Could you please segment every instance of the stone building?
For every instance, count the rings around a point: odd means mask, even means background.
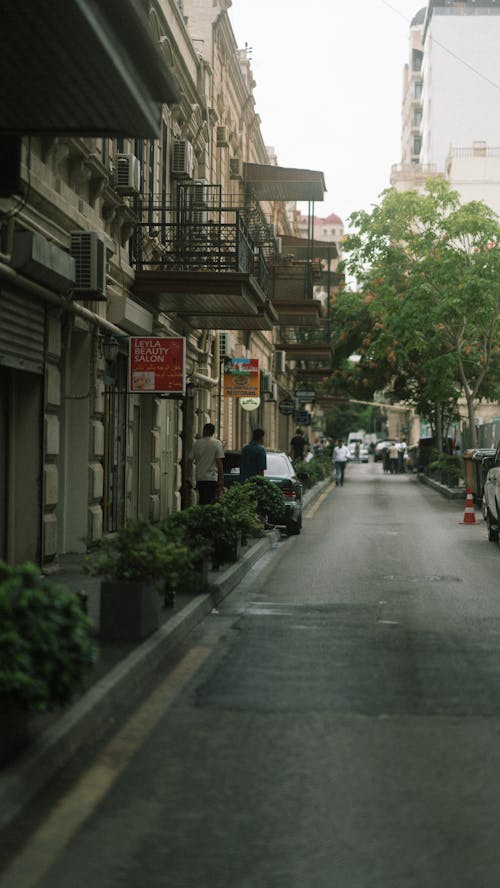
[[[269,446],[283,446],[292,420],[278,413],[279,396],[294,389],[285,362],[275,363],[278,315],[269,291],[270,269],[279,252],[278,234],[290,234],[286,201],[323,198],[323,174],[294,171],[292,187],[283,186],[288,174],[269,160],[253,101],[253,79],[247,54],[237,48],[227,11],[231,0],[107,0],[96,16],[92,0],[56,0],[48,7],[31,7],[29,20],[20,9],[5,15],[1,34],[0,73],[12,86],[0,96],[0,229],[0,557],[16,564],[29,559],[48,566],[66,552],[87,552],[102,536],[141,514],[156,522],[184,504],[183,472],[188,446],[207,418],[215,422],[227,446],[241,446],[256,419],[268,429]],[[130,390],[129,338],[172,337],[185,343],[185,385],[181,394]],[[237,400],[224,398],[221,382],[222,357],[226,353],[259,358],[264,385],[260,407],[255,415],[243,413]]]

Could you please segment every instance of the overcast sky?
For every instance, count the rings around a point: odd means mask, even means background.
[[[315,204],[316,215],[323,216],[335,211],[345,222],[352,211],[359,209],[369,209],[389,182],[391,165],[400,162],[401,109],[403,68],[409,53],[409,25],[416,12],[428,4],[415,0],[234,0],[229,13],[238,45],[251,47],[256,103],[266,144],[275,147],[280,165],[323,170],[328,191],[324,202]]]

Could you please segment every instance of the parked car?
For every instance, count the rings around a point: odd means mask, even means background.
[[[482,502],[483,513],[487,524],[488,539],[493,542],[499,542],[500,522],[500,442],[493,457],[485,457],[483,461],[483,465],[487,472],[484,484]]]
[[[303,490],[301,478],[304,479],[301,474],[297,475],[290,459],[285,452],[267,451],[267,467],[263,476],[278,485],[282,492],[285,500],[285,522],[284,526],[287,534],[292,535],[300,534],[302,526]],[[241,451],[226,451],[224,459],[224,485],[228,487],[239,482]]]
[[[385,449],[389,447],[396,442],[392,439],[388,439],[386,440],[382,440],[378,442],[375,447],[374,454],[374,460],[375,462],[383,460],[383,454]]]

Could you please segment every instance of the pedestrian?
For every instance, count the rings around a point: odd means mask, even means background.
[[[242,448],[240,466],[240,483],[243,483],[250,478],[257,476],[264,476],[264,472],[267,467],[267,460],[265,447],[263,445],[265,434],[264,430],[260,428],[253,429],[252,441]]]
[[[408,457],[407,448],[407,444],[406,439],[404,436],[399,444],[398,459],[399,462],[398,467],[400,473],[406,473],[406,465]]]
[[[307,442],[300,428],[297,428],[290,442],[290,455],[293,460],[303,460],[304,458]]]
[[[221,441],[214,437],[216,427],[211,423],[206,423],[203,429],[203,437],[194,441],[186,466],[186,481],[194,489],[192,479],[193,463],[195,467],[196,485],[199,505],[207,505],[215,502],[219,494],[223,489],[224,485],[223,465],[224,451]]]
[[[394,474],[398,473],[399,465],[399,444],[396,440],[388,449],[388,451],[390,470],[390,474]]]
[[[349,448],[344,444],[343,439],[339,439],[337,444],[334,449],[333,456],[333,460],[335,467],[335,482],[337,486],[343,486],[346,465],[349,459]]]

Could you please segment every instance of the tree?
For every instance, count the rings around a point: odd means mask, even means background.
[[[499,397],[500,345],[499,341],[500,293],[500,228],[497,216],[482,201],[460,205],[459,197],[442,178],[428,181],[425,193],[386,191],[373,211],[354,213],[349,220],[356,230],[345,242],[346,265],[350,273],[356,275],[361,285],[361,297],[368,310],[366,345],[357,369],[358,377],[375,364],[390,378],[395,394],[434,419],[435,434],[441,442],[445,419],[456,411],[459,396],[465,397],[473,443],[475,435],[474,408],[478,399]],[[361,309],[355,321],[359,326],[362,315]]]

